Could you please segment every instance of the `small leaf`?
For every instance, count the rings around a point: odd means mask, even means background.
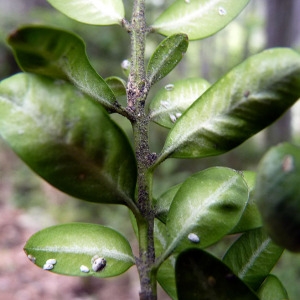
[[[242,11],[249,1],[250,0],[213,0],[215,1],[207,0],[177,0],[161,14],[152,26],[154,30],[164,35],[169,35],[177,33],[183,33],[187,34],[190,40],[202,39],[215,33],[222,29],[229,23]]]
[[[237,224],[246,206],[248,198],[248,189],[246,184],[241,175],[237,172],[228,168],[214,167],[200,172],[188,178],[182,185],[178,191],[171,205],[167,221],[167,230],[169,234],[169,248],[178,250],[190,247],[199,247],[204,248],[216,242],[231,231],[233,227]]]
[[[21,68],[25,71],[70,81],[80,90],[98,101],[106,107],[112,109],[114,108],[115,96],[107,84],[97,73],[91,65],[86,55],[85,49],[85,45],[82,39],[72,33],[58,29],[42,26],[26,26],[18,30],[9,36],[8,41],[9,45],[13,48],[15,56]],[[59,2],[64,3],[64,1]]]
[[[38,75],[21,73],[0,82],[0,133],[3,138],[21,158],[37,173],[52,185],[64,192],[81,199],[93,202],[123,204],[130,198],[133,200],[136,180],[136,165],[134,155],[126,136],[112,120],[104,109],[94,101],[83,95],[70,84]]]
[[[174,300],[177,299],[177,296],[175,280],[175,257],[176,256],[172,255],[166,259],[159,268],[157,274],[157,280],[166,293]],[[168,237],[165,224],[156,219],[154,227],[154,234],[155,248],[156,256],[159,260],[159,256],[166,250],[168,243]]]
[[[256,202],[254,198],[254,190],[256,177],[256,173],[251,171],[244,171],[243,170],[242,175],[247,184],[249,191],[249,199],[247,205],[239,222],[235,228],[231,231],[231,234],[238,233],[257,228],[262,227],[262,222],[261,215],[258,209]]]
[[[260,300],[255,294],[246,284],[233,274],[229,268],[216,258],[202,250],[198,249],[190,249],[180,254],[176,262],[176,281],[178,296],[179,300],[241,300]]]
[[[124,16],[124,8],[122,0],[63,0],[65,1],[57,0],[47,0],[52,6],[69,17],[83,23],[97,25],[103,25],[120,24]]]
[[[39,267],[43,268],[47,260],[52,259],[54,263],[49,271],[60,274],[76,276],[84,276],[107,277],[116,276],[124,272],[135,263],[132,251],[129,242],[118,232],[110,228],[99,225],[83,223],[72,223],[53,226],[40,231],[31,236],[25,245],[24,250],[31,260]],[[92,267],[92,258],[96,259],[97,257],[105,259],[106,263],[105,267],[99,271],[94,271]],[[87,268],[82,268],[83,265]]]
[[[260,300],[288,300],[288,295],[286,290],[283,285],[277,277],[271,274],[267,276],[267,277],[261,286],[258,291],[258,295]]]
[[[181,184],[179,184],[174,186],[169,189],[164,193],[156,200],[155,205],[156,216],[161,222],[166,223],[167,219],[167,216],[172,202],[177,192],[181,186]]]
[[[151,102],[149,107],[150,113],[150,118],[155,122],[162,126],[169,128],[173,128],[174,124],[181,116],[192,104],[196,100],[209,88],[210,84],[206,80],[199,78],[190,78],[178,81],[173,84],[166,85],[166,87],[160,90]]]
[[[157,279],[160,285],[164,290],[171,298],[173,300],[174,300],[178,299],[177,294],[176,286],[175,271],[175,262],[176,260],[174,255],[171,255],[160,267],[157,274]]]
[[[293,50],[281,48],[267,50],[251,57],[236,67],[216,83],[199,98],[192,105],[176,123],[170,132],[168,136],[160,157],[155,164],[161,163],[167,157],[186,158],[211,156],[227,152],[240,144],[270,124],[283,114],[286,110],[296,102],[300,95],[300,55]]]
[[[257,290],[274,266],[280,257],[283,251],[283,249],[272,242],[269,236],[260,228],[245,233],[231,246],[224,257],[223,261],[232,269],[235,274],[251,287],[255,290]]]
[[[126,94],[126,82],[122,79],[118,77],[114,76],[113,76],[106,78],[105,81],[113,92],[116,97],[123,96],[127,95]]]
[[[149,61],[147,69],[147,77],[150,85],[152,85],[160,80],[173,70],[176,66],[181,60],[188,47],[188,37],[184,34],[177,34],[169,37],[165,39],[159,44],[157,48],[154,52]]]

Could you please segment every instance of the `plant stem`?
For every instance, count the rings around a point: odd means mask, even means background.
[[[128,109],[135,116],[131,120],[133,127],[138,176],[137,185],[137,190],[138,194],[137,203],[140,212],[136,216],[138,225],[139,243],[139,258],[137,258],[137,266],[139,274],[141,287],[140,296],[140,300],[153,300],[157,299],[156,290],[156,273],[153,268],[155,262],[154,239],[153,235],[154,225],[154,211],[152,207],[151,191],[152,187],[152,178],[153,174],[150,168],[153,163],[153,156],[150,152],[148,134],[149,118],[144,109],[145,102],[150,88],[146,77],[144,57],[146,35],[148,31],[145,20],[145,0],[136,0],[134,3],[132,18],[129,30],[131,38],[131,68],[127,88],[127,99]]]

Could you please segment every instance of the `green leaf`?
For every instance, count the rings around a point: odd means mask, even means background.
[[[51,259],[55,259],[56,263],[52,265],[54,267],[49,271],[60,274],[76,276],[92,276],[105,278],[106,277],[116,276],[124,272],[135,263],[132,251],[129,243],[124,236],[112,229],[104,226],[84,223],[72,223],[49,227],[34,234],[27,242],[24,249],[30,260],[34,262],[39,267],[43,268],[47,260]],[[94,271],[92,267],[92,258],[98,258],[105,258],[106,265],[101,271]],[[85,272],[81,271],[81,266],[86,266],[89,272]]]
[[[3,138],[21,158],[38,174],[55,187],[75,197],[88,201],[104,203],[124,203],[134,197],[136,178],[136,164],[133,152],[127,138],[117,125],[112,121],[106,111],[94,101],[82,94],[70,84],[38,75],[21,73],[0,82],[0,133]]]
[[[187,34],[190,40],[195,40],[204,38],[217,32],[223,28],[229,23],[242,11],[249,1],[250,0],[213,0],[215,1],[207,0],[177,0],[159,16],[152,26],[154,30],[164,35],[169,35],[177,33],[183,33]]]
[[[256,202],[254,198],[254,190],[256,177],[256,173],[252,171],[244,171],[243,170],[242,175],[247,184],[249,191],[249,199],[245,210],[239,222],[235,228],[231,231],[231,234],[236,233],[238,233],[257,228],[262,227],[262,222],[261,215],[258,209]]]
[[[234,148],[270,124],[283,114],[286,110],[296,102],[300,95],[300,55],[293,50],[281,48],[267,50],[251,57],[236,67],[216,83],[199,98],[192,105],[176,123],[170,132],[168,136],[160,157],[156,163],[160,163],[167,157],[185,158],[200,157],[205,157],[224,153]]]
[[[188,37],[184,34],[176,34],[167,38],[162,41],[154,52],[149,61],[147,69],[147,77],[150,85],[152,85],[160,80],[173,70],[181,60],[188,47]]]
[[[121,22],[124,17],[124,8],[122,0],[63,0],[65,1],[57,0],[47,0],[52,6],[69,17],[83,23],[97,25],[102,25],[121,24]]]
[[[182,185],[178,191],[171,205],[166,225],[169,236],[169,248],[179,250],[191,247],[199,247],[204,248],[216,242],[231,231],[233,227],[237,224],[246,206],[248,199],[248,189],[246,184],[241,175],[232,169],[219,167],[213,167],[200,172],[188,178]]]
[[[177,294],[176,286],[175,271],[175,263],[176,259],[174,255],[171,255],[160,267],[157,274],[157,279],[160,285],[164,290],[171,298],[173,300],[174,300],[178,299]]]
[[[299,199],[300,193],[300,148],[294,145],[287,143],[282,143],[270,149],[264,156],[259,165],[255,191],[255,196],[265,229],[275,243],[293,252],[300,252],[300,203]]]
[[[166,259],[159,268],[157,274],[157,280],[166,293],[173,299],[177,299],[177,296],[175,280],[175,257],[176,256],[172,255]],[[155,248],[156,256],[159,260],[159,256],[166,250],[168,243],[168,236],[165,224],[156,219],[154,226],[154,234]]]
[[[116,97],[123,96],[127,95],[126,94],[126,83],[123,79],[116,76],[110,76],[112,77],[105,78],[105,81],[113,92]]]
[[[15,56],[21,68],[25,71],[70,81],[80,90],[98,101],[106,107],[112,109],[114,108],[115,96],[107,84],[97,73],[91,65],[86,55],[84,41],[79,37],[69,32],[49,27],[41,26],[26,26],[16,31],[8,37],[8,44],[13,48]]]
[[[169,189],[158,198],[155,202],[155,208],[156,216],[161,222],[166,223],[167,219],[167,216],[172,202],[177,192],[181,186],[181,184],[179,184],[174,186]]]
[[[263,229],[255,229],[244,234],[232,245],[225,255],[223,261],[232,269],[235,274],[251,287],[256,291],[268,275],[280,257],[283,251],[283,249],[272,242],[270,238]]]
[[[232,273],[230,269],[215,257],[199,249],[190,249],[180,254],[176,262],[176,281],[178,296],[179,300],[241,300],[260,300],[247,285]]]
[[[286,290],[280,281],[277,277],[271,274],[267,276],[267,277],[259,289],[258,294],[260,300],[288,300],[288,295]]]
[[[165,88],[161,89],[150,103],[149,107],[150,113],[150,118],[155,122],[162,126],[169,128],[172,128],[177,120],[192,104],[196,100],[209,88],[210,84],[206,80],[199,78],[190,78],[186,79],[180,80],[173,84],[169,84],[165,86]]]

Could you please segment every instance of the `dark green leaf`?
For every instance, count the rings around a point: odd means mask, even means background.
[[[120,24],[124,16],[124,6],[122,0],[64,0],[46,0],[57,9],[69,17],[83,23],[97,25],[103,25]]]
[[[147,69],[147,77],[150,85],[152,85],[160,80],[173,70],[176,66],[181,60],[188,47],[188,37],[184,34],[177,34],[169,37],[162,41],[157,48],[151,57]]]
[[[211,255],[199,249],[190,249],[180,254],[176,262],[176,281],[178,297],[179,300],[250,300],[257,300],[259,299],[247,285],[232,273],[230,269],[220,261]]]
[[[41,26],[28,26],[19,29],[8,37],[8,42],[13,49],[17,60],[21,68],[25,71],[39,74],[70,81],[83,92],[95,99],[108,108],[114,109],[115,96],[107,84],[96,72],[92,67],[86,55],[84,42],[78,36],[66,31],[49,27]]]
[[[248,189],[246,183],[240,174],[234,170],[228,168],[214,167],[200,172],[188,178],[181,186],[175,196],[170,208],[166,224],[169,237],[169,248],[178,250],[190,247],[199,247],[204,248],[216,242],[231,231],[233,227],[237,224],[246,206],[248,199]]]
[[[256,173],[251,171],[244,171],[243,170],[242,175],[247,184],[249,191],[249,199],[247,205],[239,222],[235,228],[231,231],[232,234],[246,231],[261,227],[262,226],[262,222],[261,215],[258,209],[256,202],[254,198],[254,190],[256,177]]]
[[[213,0],[215,1],[207,0],[177,0],[159,16],[152,26],[154,30],[162,34],[167,35],[178,33],[183,33],[187,34],[190,40],[195,40],[204,38],[213,34],[219,31],[229,23],[242,11],[249,1],[250,0]]]
[[[300,55],[293,50],[282,48],[278,48],[265,51],[251,57],[236,67],[216,83],[199,98],[192,105],[176,123],[170,132],[168,136],[160,157],[157,161],[157,165],[167,157],[187,158],[212,156],[227,152],[240,144],[253,135],[269,125],[285,112],[288,108],[296,102],[300,95]]]
[[[150,118],[155,122],[162,126],[169,128],[172,128],[177,120],[192,104],[198,98],[207,90],[210,85],[207,81],[201,78],[190,78],[178,81],[173,84],[169,84],[159,91],[151,102],[149,107],[150,113]]]
[[[124,272],[135,263],[132,251],[129,243],[120,233],[110,228],[94,224],[78,223],[71,223],[50,227],[38,232],[29,238],[24,249],[30,260],[34,262],[39,267],[43,268],[47,260],[51,259],[55,259],[56,263],[52,264],[53,268],[49,267],[49,271],[60,274],[76,276],[86,276],[107,277],[116,276]],[[94,271],[92,267],[92,258],[96,259],[97,257],[105,259],[106,265],[102,270]],[[82,269],[87,271],[85,272],[80,270]]]
[[[126,137],[120,129],[110,118],[106,111],[94,101],[83,95],[70,84],[37,75],[22,73],[0,82],[0,133],[3,138],[22,159],[36,172],[47,181],[57,188],[71,195],[88,201],[104,203],[124,203],[134,197],[136,177],[136,166],[134,154]]]
[[[300,203],[299,199],[300,195],[300,148],[294,145],[288,143],[284,143],[270,149],[265,155],[259,165],[255,191],[255,196],[263,221],[264,226],[272,239],[279,245],[291,251],[300,252]]]
[[[263,283],[260,288],[258,292],[259,299],[262,300],[288,300],[288,296],[287,292],[284,287],[280,281],[276,276],[272,275],[268,275],[268,276]]]
[[[269,236],[261,229],[257,229],[246,232],[230,247],[223,260],[233,271],[241,279],[255,290],[257,290],[274,266],[280,257],[283,251],[283,249],[272,242]]]

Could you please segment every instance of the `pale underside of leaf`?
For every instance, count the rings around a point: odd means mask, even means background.
[[[71,18],[83,23],[97,25],[102,25],[119,24],[124,17],[124,7],[122,1],[123,0],[63,0],[65,1],[58,0],[48,0],[54,7]]]

